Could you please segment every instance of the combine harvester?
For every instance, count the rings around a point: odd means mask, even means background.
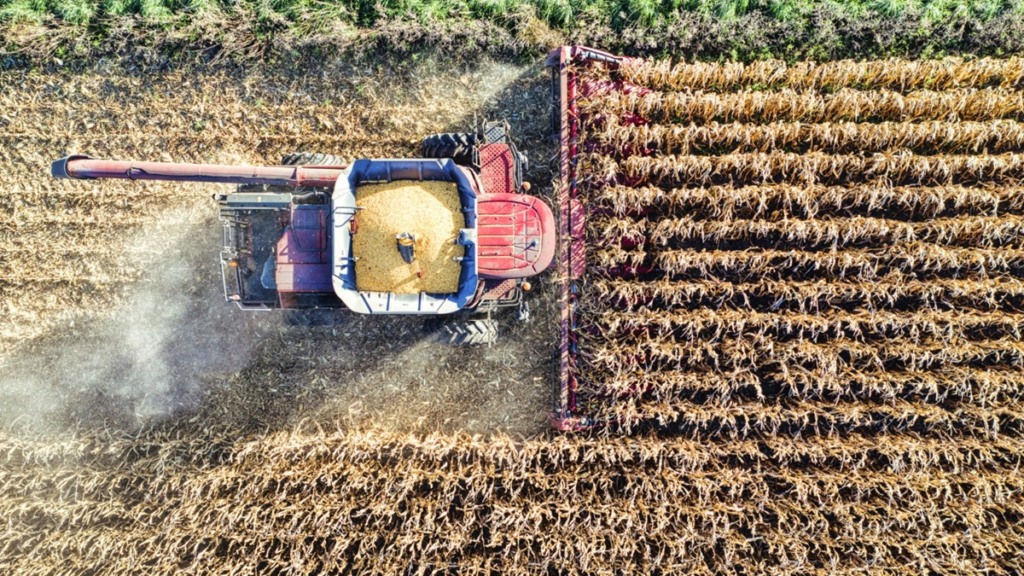
[[[236,192],[214,196],[220,206],[223,235],[221,266],[226,299],[247,310],[285,309],[301,321],[320,310],[345,309],[360,313],[447,316],[436,333],[451,344],[490,344],[497,338],[497,323],[490,313],[499,308],[518,307],[520,320],[530,313],[523,294],[531,288],[528,278],[548,269],[555,251],[555,226],[552,212],[541,199],[525,194],[530,185],[522,180],[528,162],[510,140],[506,122],[486,123],[482,134],[438,134],[423,140],[424,159],[360,159],[347,166],[340,158],[321,154],[290,154],[283,159],[282,166],[261,167],[97,160],[77,154],[53,162],[52,175],[59,178],[181,181],[238,184]]]
[[[601,51],[580,47],[561,47],[550,54],[546,63],[552,68],[553,132],[560,135],[560,178],[557,194],[558,225],[544,201],[525,194],[530,185],[521,179],[527,163],[509,139],[507,123],[487,123],[482,134],[440,134],[423,140],[423,160],[358,160],[347,167],[340,159],[322,154],[291,154],[277,168],[109,161],[74,155],[56,161],[51,169],[55,177],[185,181],[239,184],[236,192],[217,196],[224,230],[221,258],[225,296],[244,309],[282,309],[289,311],[344,309],[370,314],[464,315],[461,319],[446,320],[439,332],[444,340],[457,344],[493,343],[498,326],[489,313],[501,307],[518,307],[521,320],[529,315],[524,293],[530,289],[528,278],[546,270],[556,256],[556,237],[561,239],[557,262],[561,315],[555,398],[550,420],[553,427],[566,431],[587,429],[599,424],[578,407],[579,388],[577,306],[586,265],[586,209],[578,189],[577,159],[580,118],[576,106],[577,98],[611,90],[629,91],[634,88],[610,81],[579,80],[579,71],[595,67],[616,68],[624,59]],[[379,250],[361,255],[357,235],[367,234],[360,191],[362,187],[409,181],[455,183],[463,222],[450,241],[466,250],[456,258],[460,266],[456,289],[446,292],[388,290],[360,288],[360,267],[382,257]],[[412,267],[416,261],[416,250],[428,231],[390,230],[379,249]]]

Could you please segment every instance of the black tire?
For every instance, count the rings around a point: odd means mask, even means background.
[[[439,322],[432,331],[432,338],[436,341],[447,344],[459,346],[494,344],[498,338],[498,323],[495,319],[483,318],[477,319],[450,319]]]
[[[423,139],[421,146],[421,153],[423,158],[450,158],[461,164],[468,165],[473,163],[473,154],[478,142],[477,135],[472,133],[442,133],[432,135]]]
[[[345,163],[344,159],[332,155],[321,153],[299,152],[295,152],[286,155],[282,158],[281,165],[308,165],[317,166],[340,165]]]

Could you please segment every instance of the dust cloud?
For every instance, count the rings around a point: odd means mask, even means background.
[[[174,208],[122,245],[130,261],[135,254],[146,255],[149,261],[132,262],[143,271],[140,280],[129,288],[118,308],[79,314],[45,336],[28,341],[0,359],[0,426],[39,430],[98,425],[122,429],[148,425],[195,408],[204,394],[203,385],[213,375],[236,370],[247,362],[251,349],[247,314],[239,314],[223,301],[215,252],[218,225],[206,205]]]

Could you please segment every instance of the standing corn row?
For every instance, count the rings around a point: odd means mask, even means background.
[[[78,438],[61,441],[0,438],[0,512],[6,520],[0,547],[0,571],[12,574],[136,574],[141,563],[152,574],[202,573],[527,574],[651,573],[662,569],[677,574],[723,573],[783,564],[795,572],[856,573],[869,560],[876,570],[999,571],[1021,554],[1024,479],[1013,471],[1021,465],[1024,446],[1020,437],[964,438],[955,443],[927,437],[809,434],[798,442],[784,436],[747,440],[743,429],[783,418],[764,411],[758,421],[736,425],[718,441],[675,439],[537,439],[518,444],[500,437],[484,441],[463,436],[397,436],[385,433],[277,434],[245,442],[226,433],[150,432],[130,440]],[[726,411],[742,418],[742,409],[707,406],[694,409],[694,423],[719,421]],[[893,417],[928,417],[895,403]],[[807,407],[808,432],[823,421]]]
[[[588,208],[588,274],[580,300],[581,396],[593,415],[623,430],[652,425],[694,437],[796,435],[825,432],[888,435],[953,433],[960,437],[1019,431],[1024,423],[1015,412],[1021,398],[1004,379],[1024,365],[1021,318],[1024,295],[1018,280],[1024,273],[1024,183],[1022,60],[1004,60],[806,64],[789,66],[776,62],[720,65],[627,61],[617,70],[596,70],[580,107],[584,143],[579,157],[581,193]]]

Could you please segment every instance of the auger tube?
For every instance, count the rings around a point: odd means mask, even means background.
[[[82,155],[70,155],[53,162],[51,169],[52,176],[59,178],[84,179],[116,179],[197,182],[235,184],[261,184],[290,187],[333,187],[346,165],[316,166],[239,166],[223,165],[99,160]]]

